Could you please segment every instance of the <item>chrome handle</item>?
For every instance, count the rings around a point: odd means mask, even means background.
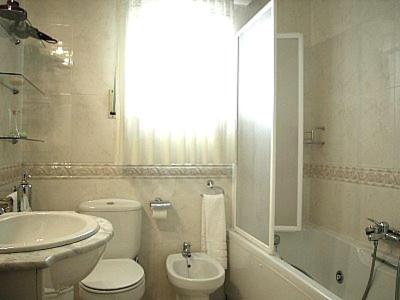
[[[398,229],[390,228],[389,231],[394,234],[400,236],[400,230]]]
[[[28,172],[24,172],[22,176],[22,183],[28,183],[28,180],[32,178],[32,177]]]
[[[184,242],[183,245],[182,256],[185,257],[190,258],[192,254],[191,253],[191,244],[188,242]]]
[[[114,119],[115,119],[117,114],[116,111],[116,100],[115,89],[110,89],[109,92],[109,118]]]
[[[371,218],[367,218],[368,220],[369,221],[373,223],[378,226],[380,226],[381,222],[379,222]]]
[[[376,233],[382,233],[386,234],[389,230],[389,223],[388,223],[384,221],[377,221],[371,218],[366,218],[369,219],[367,220],[371,222],[376,226],[371,226],[367,227],[366,232],[368,235],[368,231],[372,231],[372,230]]]

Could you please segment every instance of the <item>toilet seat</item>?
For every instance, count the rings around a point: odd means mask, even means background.
[[[145,277],[143,268],[136,262],[130,259],[104,259],[99,261],[99,262],[93,271],[85,279],[81,281],[81,287],[86,290],[93,293],[119,293],[125,291],[134,289],[144,283]]]

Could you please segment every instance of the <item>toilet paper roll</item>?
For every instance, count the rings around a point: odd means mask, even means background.
[[[163,220],[167,218],[167,210],[152,210],[152,217],[155,219]]]

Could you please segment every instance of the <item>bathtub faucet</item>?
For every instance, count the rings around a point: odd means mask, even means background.
[[[388,240],[399,242],[400,242],[400,230],[395,229],[390,227],[389,223],[384,221],[377,221],[370,218],[368,218],[369,221],[373,223],[373,224],[366,227],[365,231],[369,241]]]

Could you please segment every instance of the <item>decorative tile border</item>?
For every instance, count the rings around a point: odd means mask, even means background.
[[[232,177],[233,171],[232,165],[211,166],[203,165],[149,166],[114,165],[110,164],[79,164],[58,163],[54,164],[26,164],[22,166],[12,166],[0,167],[0,186],[18,181],[21,175],[21,170],[26,170],[36,179],[63,179],[96,178],[100,179],[111,178],[146,177],[179,177],[183,178],[206,177]],[[304,164],[304,177],[314,178],[377,186],[400,189],[400,170],[393,169],[367,168],[350,167],[316,164]]]
[[[400,170],[392,169],[346,167],[318,164],[304,164],[304,176],[307,177],[354,183],[400,189]]]
[[[136,166],[122,165],[100,164],[26,164],[22,167],[29,172],[35,179],[42,179],[55,178],[59,179],[66,178],[114,178],[137,177],[232,177],[232,165],[214,166],[193,165],[169,166]]]
[[[12,183],[17,182],[21,175],[21,166],[19,165],[14,165],[12,166],[1,166],[0,169],[0,186]]]

